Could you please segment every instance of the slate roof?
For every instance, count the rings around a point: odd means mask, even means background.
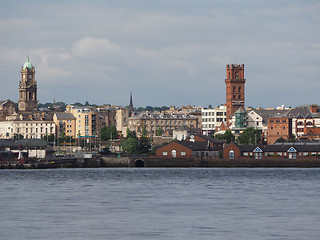
[[[191,130],[188,126],[184,125],[180,126],[176,129],[174,130],[177,131],[184,131],[191,132]]]
[[[204,141],[200,142],[181,141],[180,142],[176,142],[179,144],[186,147],[191,149],[193,151],[211,151],[209,150],[213,151],[213,149],[209,146],[208,146],[207,142]]]
[[[197,119],[197,117],[191,115],[178,113],[173,114],[169,113],[159,114],[161,113],[141,113],[139,114],[131,117],[128,119],[148,119],[153,120],[151,119],[162,120],[160,119],[166,120],[171,119],[173,120],[178,119]]]
[[[194,136],[197,136],[201,138],[211,142],[214,143],[225,143],[228,142],[224,139],[215,139],[209,136],[204,135],[194,134]]]
[[[77,118],[71,113],[58,112],[56,113],[55,114],[58,120],[74,120]]]
[[[20,146],[23,148],[27,148],[25,147],[32,148],[45,148],[49,146],[52,146],[52,143],[41,139],[10,139],[8,140],[0,140],[0,148],[2,147],[19,148]]]
[[[0,105],[2,105],[8,102],[9,100],[10,102],[9,98],[8,100],[0,101]]]
[[[320,118],[320,112],[316,113],[312,113],[309,107],[313,105],[303,105],[291,109],[283,110],[276,110],[278,109],[271,110],[264,110],[266,109],[260,110],[247,110],[247,113],[253,111],[260,115],[263,119],[264,122],[267,122],[268,118],[273,117],[283,117],[296,118],[300,115],[304,118],[306,118],[308,116],[312,116],[313,118],[318,117],[316,118]],[[318,106],[318,109],[320,109],[320,106],[316,105]]]
[[[296,152],[320,152],[320,143],[280,143],[282,144],[266,145],[237,145],[243,153],[244,152],[252,152],[258,147],[264,152],[286,152],[292,147],[298,151]]]

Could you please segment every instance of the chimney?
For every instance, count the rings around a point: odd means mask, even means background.
[[[310,108],[311,113],[317,113],[318,111],[317,105],[311,105]]]

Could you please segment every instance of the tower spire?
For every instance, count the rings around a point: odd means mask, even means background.
[[[132,92],[130,92],[130,100],[129,107],[129,111],[133,112],[134,108],[133,110],[133,105]]]

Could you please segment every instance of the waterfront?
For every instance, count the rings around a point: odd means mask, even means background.
[[[320,219],[320,189],[319,185],[320,169],[280,169],[212,168],[208,169],[200,168],[139,168],[101,168],[97,169],[0,170],[1,194],[0,239],[291,239],[318,239]]]

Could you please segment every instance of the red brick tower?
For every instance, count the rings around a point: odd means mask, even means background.
[[[232,114],[236,112],[240,107],[244,108],[245,96],[244,97],[245,91],[244,93],[246,79],[244,79],[244,64],[238,65],[240,64],[229,64],[227,65],[226,66],[226,77],[225,81],[226,85],[226,102],[227,118],[230,118]]]

